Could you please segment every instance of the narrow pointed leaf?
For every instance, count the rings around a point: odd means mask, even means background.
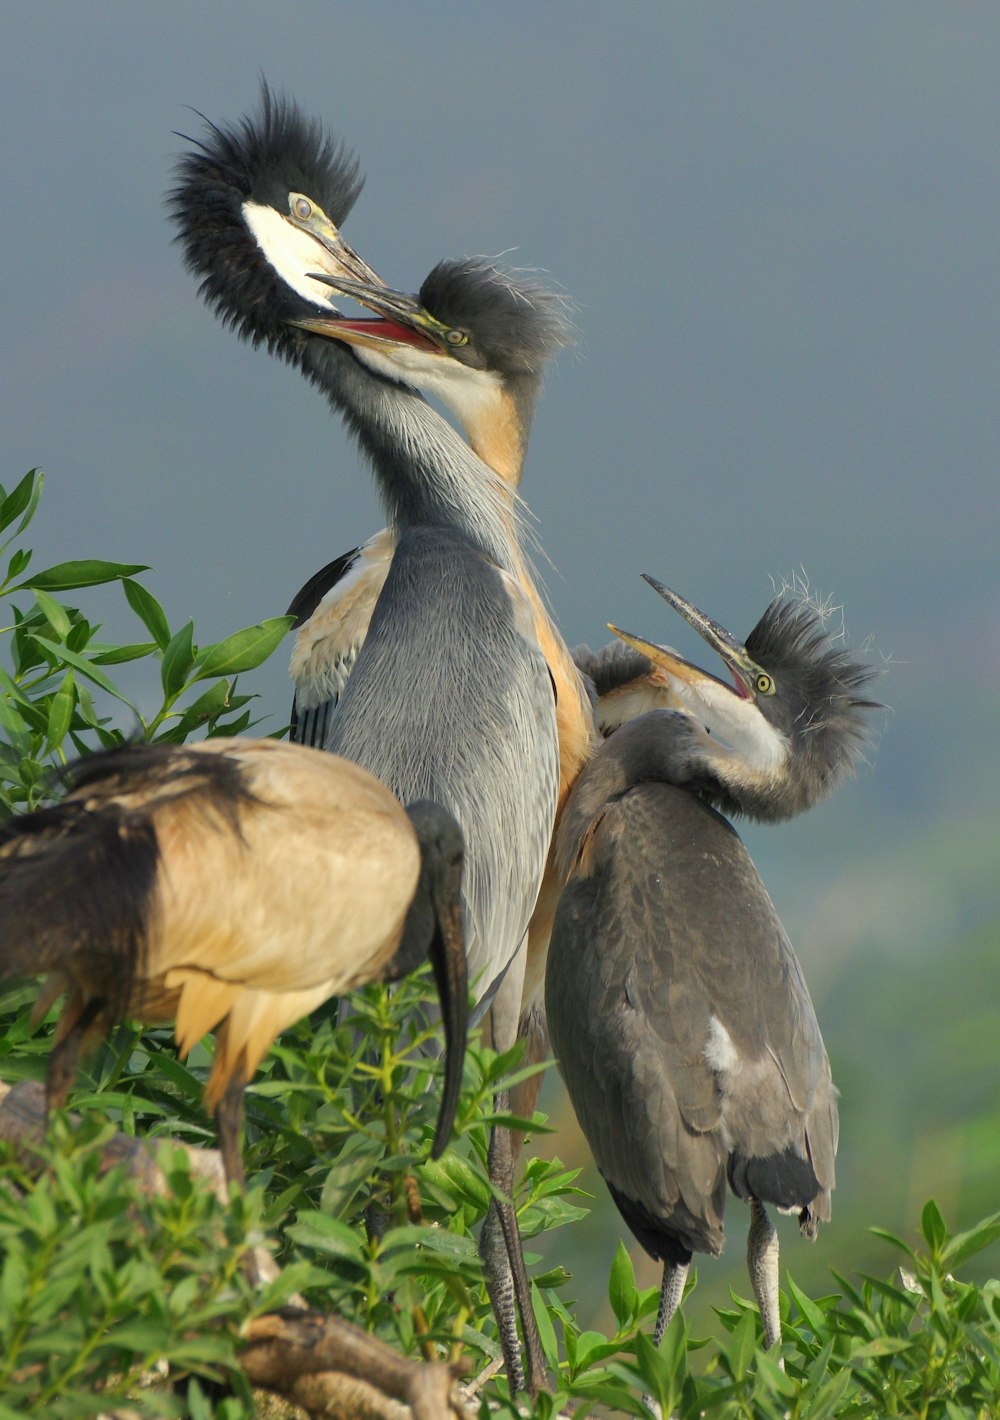
[[[160,649],[165,651],[171,640],[171,635],[166,615],[156,599],[142,584],[126,577],[123,581],[123,589],[129,605],[145,626]]]
[[[61,639],[67,638],[72,628],[72,621],[66,609],[40,588],[34,589],[35,600],[50,626]]]
[[[169,697],[177,696],[188,678],[194,662],[193,638],[194,630],[193,621],[188,621],[185,626],[176,632],[165,649],[161,666],[161,680],[164,692]]]
[[[29,516],[18,530],[23,530],[33,513],[42,489],[43,477],[39,470],[31,470],[20,481],[10,493],[5,496],[0,504],[0,531],[4,530],[28,509]]]
[[[33,590],[40,587],[44,590],[61,590],[101,585],[149,570],[145,564],[124,564],[96,559],[83,559],[56,564],[33,575],[13,590],[28,588]]]
[[[207,650],[198,667],[195,680],[218,676],[231,676],[257,667],[266,659],[281,641],[292,624],[292,618],[284,616],[269,619],[237,632]]]
[[[67,646],[58,644],[44,637],[35,635],[31,639],[51,654],[57,663],[61,661],[73,666],[82,674],[123,704],[134,710],[130,702],[108,677],[86,658],[71,650]]]

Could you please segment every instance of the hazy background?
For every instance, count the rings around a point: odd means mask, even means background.
[[[544,574],[566,639],[602,643],[608,618],[705,656],[638,577],[651,571],[744,635],[781,579],[803,569],[813,588],[844,603],[850,639],[890,664],[881,691],[894,710],[872,764],[831,803],[790,826],[746,834],[805,964],[843,1094],[841,1168],[834,1226],[816,1249],[786,1248],[796,1275],[861,1264],[864,1222],[910,1230],[932,1191],[956,1225],[1000,1205],[997,1109],[998,776],[1000,317],[1000,6],[885,4],[461,4],[47,4],[4,1],[0,79],[3,166],[1,480],[10,488],[31,465],[44,466],[49,484],[33,530],[37,566],[80,555],[151,563],[147,581],[178,625],[190,614],[203,641],[280,611],[311,572],[382,525],[369,478],[324,402],[296,373],[240,345],[202,306],[172,244],[161,202],[182,133],[201,130],[192,108],[228,120],[255,106],[260,73],[359,149],[369,182],[347,226],[348,239],[391,283],[414,290],[439,257],[484,253],[544,270],[576,300],[579,346],[549,377],[523,484],[552,566]],[[283,653],[252,681],[273,729],[288,717]],[[589,1234],[594,1271],[606,1275],[618,1226],[603,1202]],[[743,1210],[734,1205],[730,1261],[738,1265]],[[583,1159],[566,1132],[550,1147]],[[115,612],[112,632],[137,630]]]

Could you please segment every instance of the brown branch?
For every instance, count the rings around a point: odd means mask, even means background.
[[[45,1088],[35,1081],[22,1081],[12,1087],[0,1082],[0,1136],[17,1146],[24,1164],[30,1168],[33,1155],[44,1139],[46,1130]],[[143,1194],[161,1197],[169,1191],[165,1178],[155,1162],[158,1140],[149,1141],[117,1133],[102,1147],[101,1156],[105,1168],[123,1164]],[[215,1149],[201,1149],[174,1141],[188,1156],[192,1173],[204,1179],[222,1203],[229,1200],[220,1152]]]
[[[306,1408],[316,1417],[336,1417],[340,1420],[420,1420],[462,1420],[466,1412],[456,1386],[459,1369],[442,1362],[422,1363],[402,1356],[386,1344],[343,1319],[292,1307],[250,1321],[245,1333],[247,1342],[240,1362],[251,1384],[276,1391]]]

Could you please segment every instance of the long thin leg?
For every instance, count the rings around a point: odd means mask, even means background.
[[[76,1017],[50,1053],[46,1074],[46,1107],[47,1113],[64,1105],[75,1074],[80,1050],[90,1029],[107,1004],[102,998],[93,998],[86,1004],[68,1003],[60,1023],[60,1029],[75,1004],[77,1011]]]
[[[769,1349],[781,1339],[779,1304],[779,1246],[777,1233],[763,1205],[757,1199],[750,1199],[751,1220],[747,1244],[747,1262],[750,1280],[762,1321],[765,1347]]]
[[[677,1310],[682,1300],[690,1263],[674,1264],[664,1261],[658,1311],[652,1338],[654,1346],[659,1347],[666,1329]],[[659,1403],[653,1396],[644,1393],[643,1400],[657,1420],[662,1420],[662,1410]]]
[[[215,1111],[215,1117],[225,1176],[228,1185],[236,1184],[242,1189],[245,1185],[245,1176],[240,1143],[240,1135],[243,1118],[244,1080],[234,1077],[228,1083]]]
[[[499,1205],[495,1197],[490,1204],[480,1232],[479,1249],[487,1290],[498,1329],[509,1387],[512,1395],[525,1389],[525,1379],[517,1326],[517,1312],[514,1279]],[[500,1139],[507,1132],[495,1126],[491,1134],[488,1158],[489,1177],[496,1187],[509,1193],[512,1180],[512,1171],[509,1166],[510,1150],[508,1139],[506,1151]],[[502,1097],[498,1095],[496,1107],[500,1107]]]
[[[511,1393],[525,1389],[525,1373],[516,1323],[519,1312],[524,1343],[527,1388],[532,1397],[547,1386],[546,1368],[532,1302],[515,1209],[512,1202],[501,1206],[494,1197],[481,1230],[479,1250],[491,1303],[496,1317]],[[493,1048],[500,1053],[510,1048],[517,1038],[527,946],[523,942],[490,1009],[490,1022]],[[509,1201],[513,1195],[516,1151],[509,1131],[493,1128],[488,1161],[491,1182]],[[502,1092],[495,1101],[497,1112],[507,1112],[510,1106],[508,1093]]]
[[[678,1308],[682,1300],[690,1263],[674,1264],[664,1262],[658,1311],[652,1338],[654,1346],[659,1347],[666,1329]]]

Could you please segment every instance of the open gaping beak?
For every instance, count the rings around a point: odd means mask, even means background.
[[[318,272],[310,274],[312,278],[332,288],[335,293],[355,300],[375,313],[373,317],[356,319],[339,316],[309,317],[295,320],[292,324],[316,334],[330,336],[351,344],[384,351],[400,345],[410,345],[427,352],[444,356],[467,343],[467,335],[443,324],[422,306],[416,296],[387,288],[376,278],[375,283]]]
[[[775,694],[773,678],[749,657],[745,647],[728,631],[685,600],[650,576],[644,578],[687,620],[724,660],[734,679],[731,685],[681,657],[674,651],[611,625],[610,630],[651,662],[653,669],[647,680],[656,689],[662,704],[664,689],[670,706],[681,708],[698,719],[710,733],[731,744],[740,743],[760,720],[759,699]]]
[[[644,578],[702,637],[721,657],[732,674],[736,692],[743,699],[753,700],[760,694],[773,693],[772,677],[751,659],[744,644],[737,640],[729,631],[679,595],[648,574],[643,574]],[[692,680],[691,672],[697,677],[704,677],[709,674],[676,657],[673,672],[684,679]],[[646,654],[651,654],[643,647],[636,647]]]
[[[445,1076],[444,1089],[431,1154],[432,1159],[439,1159],[450,1139],[459,1100],[467,1038],[469,987],[463,938],[460,900],[455,896],[451,902],[435,903],[439,931],[434,934],[430,955],[440,1002],[445,1036]]]

